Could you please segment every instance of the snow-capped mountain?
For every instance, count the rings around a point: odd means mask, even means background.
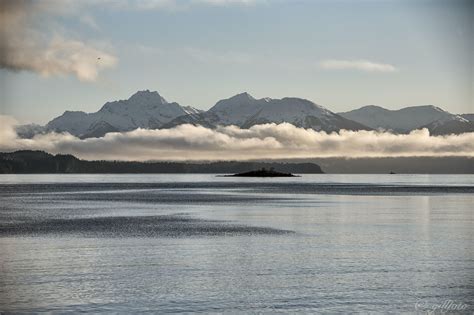
[[[430,132],[431,135],[436,135],[459,134],[469,132],[474,132],[474,122],[464,118],[459,115],[452,115],[454,116],[435,121],[422,127],[423,128],[427,128]]]
[[[233,125],[243,128],[249,128],[254,125],[269,123],[290,123],[298,127],[309,128],[319,131],[360,130],[383,129],[401,133],[407,133],[414,129],[427,128],[435,135],[469,132],[474,132],[473,114],[455,115],[431,105],[408,107],[398,110],[390,110],[377,106],[370,105],[351,111],[337,114],[322,106],[301,98],[289,97],[278,99],[266,98],[256,99],[246,92],[218,101],[208,112],[166,101],[159,93],[146,90],[137,92],[128,99],[105,103],[99,111],[92,113],[87,113],[80,111],[67,111],[62,115],[52,120],[45,127],[33,124],[16,127],[17,135],[24,138],[30,138],[37,134],[51,131],[68,132],[81,138],[100,137],[110,132],[130,131],[139,128],[154,129],[174,127],[181,124],[189,123],[210,128]]]
[[[77,111],[67,111],[62,115],[50,121],[46,126],[46,130],[53,130],[59,132],[68,132],[79,137],[85,138],[92,137],[99,137],[108,132],[121,131],[128,131],[140,128],[156,129],[179,116],[191,114],[196,114],[201,111],[188,106],[184,107],[175,102],[169,103],[158,93],[146,90],[137,92],[127,100],[122,100],[111,102],[107,102],[98,112],[92,113],[88,113]]]
[[[438,107],[430,105],[416,106],[408,107],[397,110],[389,110],[379,106],[369,105],[348,112],[338,113],[342,116],[360,123],[375,129],[381,129],[390,130],[403,133],[426,126],[436,121],[446,121],[452,119],[457,116],[445,111]]]
[[[298,127],[309,128],[316,130],[323,130],[328,132],[337,131],[341,129],[352,130],[368,130],[369,128],[363,125],[340,116],[319,105],[307,100],[299,98],[292,98],[274,99],[268,98],[256,99],[247,93],[241,93],[230,98],[218,101],[213,107],[206,112],[179,117],[164,125],[164,127],[171,127],[185,123],[190,123],[200,125],[207,127],[215,127],[218,125],[234,125],[244,128],[248,128],[254,125],[268,123],[280,123],[285,122],[290,123]]]

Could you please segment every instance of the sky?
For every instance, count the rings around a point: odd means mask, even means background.
[[[67,110],[96,111],[107,101],[127,98],[138,90],[155,90],[169,100],[207,110],[219,100],[246,91],[258,98],[294,96],[305,98],[336,112],[345,111],[371,104],[393,109],[416,105],[432,104],[454,113],[473,112],[474,1],[457,0],[381,0],[377,1],[309,0],[86,0],[82,1],[64,0],[0,0],[0,114],[12,116],[22,123],[33,122],[43,124]]]

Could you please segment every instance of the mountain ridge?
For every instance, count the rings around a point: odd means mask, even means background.
[[[122,100],[107,102],[96,112],[88,113],[80,111],[65,111],[62,115],[55,118],[46,124],[45,128],[49,131],[62,132],[68,132],[81,138],[98,137],[105,135],[107,132],[124,131],[128,131],[140,128],[157,129],[165,123],[179,116],[200,112],[199,110],[189,106],[182,106],[175,102],[169,102],[156,91],[143,90],[135,93],[126,100]]]
[[[329,132],[338,131],[342,129],[351,130],[369,130],[372,129],[356,122],[347,119],[336,114],[324,107],[308,100],[295,97],[286,97],[279,99],[267,98],[256,99],[247,92],[243,92],[226,99],[220,100],[212,107],[208,111],[193,115],[179,117],[164,125],[165,129],[185,123],[187,123],[214,128],[220,125],[234,125],[245,129],[258,124],[287,122],[299,127]]]
[[[286,122],[302,128],[309,128],[317,131],[336,132],[342,129],[349,130],[386,130],[398,133],[407,133],[416,129],[427,128],[434,135],[469,132],[474,131],[473,114],[454,115],[434,105],[408,106],[394,111],[377,105],[368,105],[347,112],[335,113],[323,106],[306,99],[295,97],[284,97],[280,99],[266,97],[257,99],[246,91],[218,101],[206,111],[200,110],[190,106],[183,106],[175,102],[169,102],[156,91],[142,90],[136,92],[127,99],[107,102],[96,112],[71,111],[67,110],[61,115],[52,119],[44,127],[36,124],[17,126],[17,132],[20,137],[30,138],[39,133],[53,132],[67,132],[80,138],[101,137],[110,132],[127,132],[138,128],[151,129],[162,129],[175,127],[182,124],[200,125],[209,128],[233,125],[246,129],[258,124]]]
[[[455,134],[474,131],[474,124],[461,116],[447,112],[439,107],[432,105],[422,105],[405,107],[397,110],[392,110],[376,105],[368,105],[350,111],[338,113],[342,116],[368,126],[374,129],[380,129],[392,131],[399,133],[407,133],[416,129],[427,128],[432,134],[437,135],[455,133]]]

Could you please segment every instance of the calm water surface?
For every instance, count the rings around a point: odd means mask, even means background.
[[[474,175],[308,175],[298,178],[261,179],[217,177],[213,175],[0,175],[0,312],[103,312],[124,313],[147,312],[307,312],[340,313],[358,312],[421,313],[438,308],[437,312],[453,311],[471,314],[474,310]]]

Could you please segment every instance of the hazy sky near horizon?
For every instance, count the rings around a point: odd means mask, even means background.
[[[107,101],[127,98],[139,89],[158,90],[167,100],[207,110],[220,99],[245,91],[257,98],[295,96],[306,98],[337,112],[373,104],[395,109],[413,105],[434,104],[454,113],[474,112],[473,90],[474,2],[467,0],[382,0],[378,1],[310,0],[155,0],[130,1],[124,0],[84,1],[58,0],[0,0],[0,114],[10,115],[22,122],[44,123],[67,110],[96,111]]]

